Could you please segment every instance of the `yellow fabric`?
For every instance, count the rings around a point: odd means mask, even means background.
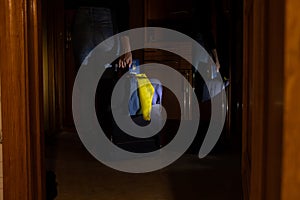
[[[149,80],[145,74],[136,74],[137,81],[138,83],[138,87],[139,97],[141,105],[141,109],[144,120],[149,121],[150,121],[151,117],[150,115],[151,113],[152,104],[152,100],[154,93],[154,88]]]

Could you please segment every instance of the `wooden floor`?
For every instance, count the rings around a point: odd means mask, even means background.
[[[58,185],[58,195],[57,200],[161,200],[242,200],[240,168],[240,157],[238,153],[215,153],[201,160],[194,155],[186,154],[173,164],[166,168],[152,173],[140,174],[131,174],[116,171],[105,166],[95,159],[87,152],[75,133],[61,133],[57,141],[47,141],[47,167],[56,172]]]

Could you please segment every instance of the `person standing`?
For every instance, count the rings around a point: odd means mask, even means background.
[[[74,55],[74,59],[77,71],[78,71],[85,59],[95,47],[108,38],[118,33],[129,29],[129,4],[127,0],[65,0],[65,8],[75,10],[75,14],[72,26],[72,42]],[[110,106],[112,92],[117,79],[116,74],[115,64],[108,63],[103,66],[98,66],[105,68],[105,70],[99,82],[96,94],[95,105],[99,122],[105,133],[109,136],[112,130],[113,123],[113,119]],[[117,62],[118,68],[128,68],[132,63],[132,56],[130,46],[130,40],[128,36],[124,35],[117,39],[109,40],[103,46],[102,44],[100,52],[104,54],[114,54],[120,57]]]
[[[219,71],[221,66],[219,60],[216,46],[215,37],[213,33],[213,28],[216,23],[214,19],[215,15],[215,4],[214,0],[192,0],[192,24],[191,31],[192,29],[191,37],[196,41],[204,48],[205,52],[197,47],[193,48],[193,65],[196,69],[194,79],[195,92],[199,100],[204,101],[211,99],[210,88],[212,84],[214,88],[222,88],[223,82],[216,81],[212,80],[216,77],[216,75]],[[210,81],[205,83],[203,78],[201,75],[207,76]],[[210,56],[212,59],[211,61]],[[215,86],[218,85],[218,87]]]

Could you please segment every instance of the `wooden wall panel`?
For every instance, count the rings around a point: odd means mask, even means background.
[[[0,1],[0,22],[1,26],[0,33],[1,42],[0,43],[1,89],[3,133],[3,149],[4,199],[15,200],[38,200],[43,199],[44,195],[43,179],[44,175],[43,170],[43,148],[42,127],[40,121],[42,111],[40,105],[42,95],[40,86],[41,70],[41,64],[40,60],[41,56],[40,39],[40,6],[38,0],[18,0],[12,1],[8,0]]]
[[[266,11],[266,22],[265,26],[266,32],[266,36],[265,40],[266,46],[266,59],[265,94],[265,104],[266,112],[264,144],[265,148],[263,153],[264,157],[264,194],[263,199],[269,200],[279,200],[281,192],[281,181],[282,157],[283,117],[283,103],[284,93],[283,95],[284,83],[283,75],[284,69],[284,8],[285,0],[268,0],[266,5],[268,9]]]
[[[262,196],[263,190],[263,166],[264,136],[265,104],[264,106],[265,90],[264,86],[265,80],[265,45],[264,41],[265,37],[265,1],[251,0],[244,0],[244,51],[243,86],[243,135],[242,168],[244,195],[244,200],[263,200]]]
[[[248,125],[251,119],[250,104],[249,97],[250,99],[250,94],[249,90],[250,86],[249,80],[251,76],[251,72],[250,68],[252,65],[252,59],[253,37],[252,33],[253,25],[253,1],[249,0],[245,0],[243,9],[244,13],[243,20],[244,21],[243,26],[243,47],[244,45],[243,54],[243,102],[242,107],[243,111],[242,120],[242,161],[241,165],[242,167],[241,171],[242,175],[243,195],[244,200],[248,200],[250,192],[250,180],[251,172],[250,174],[251,165],[250,161],[251,157],[251,129]]]
[[[64,96],[65,88],[64,77],[65,73],[64,56],[64,15],[63,11],[64,7],[63,1],[59,0],[43,0],[43,8],[42,6],[43,14],[43,34],[44,38],[43,43],[43,49],[45,50],[43,53],[44,63],[43,61],[44,73],[44,95],[45,99],[44,103],[45,109],[45,126],[47,135],[51,136],[58,131],[62,129],[63,120],[64,116]]]
[[[244,58],[243,89],[244,93],[243,102],[243,157],[242,170],[244,181],[244,198],[252,200],[273,200],[280,199],[281,189],[282,140],[283,132],[283,88],[284,84],[283,79],[283,41],[284,1],[260,0],[245,0],[244,21]]]
[[[283,146],[284,148],[283,155],[282,200],[293,200],[300,199],[300,144],[300,94],[299,92],[300,80],[300,17],[299,13],[300,7],[300,0],[286,0],[286,10],[285,14],[286,18],[285,23],[285,60],[284,64],[285,68],[284,73],[285,90],[284,97],[285,95],[284,104],[284,131]]]

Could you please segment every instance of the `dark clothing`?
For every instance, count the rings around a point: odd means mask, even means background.
[[[192,16],[192,38],[194,39],[205,48],[208,53],[211,54],[211,50],[216,48],[216,46],[214,38],[212,31],[212,25],[213,21],[212,19],[213,11],[212,13],[213,7],[213,1],[211,0],[193,0],[192,3],[193,3]]]
[[[214,0],[193,0],[192,20],[192,33],[191,37],[201,45],[205,49],[207,53],[203,53],[200,49],[196,48],[193,49],[193,66],[198,70],[194,72],[194,82],[195,92],[197,96],[199,101],[206,101],[211,99],[211,95],[221,87],[223,83],[217,84],[218,82],[214,80],[209,79],[213,79],[212,70],[216,68],[209,58],[209,55],[215,61],[212,51],[216,49],[216,45],[212,29],[213,20]],[[206,84],[202,76],[210,77],[207,79],[209,80]],[[217,86],[214,88],[212,87]],[[213,90],[210,89],[213,88]]]
[[[212,0],[192,0],[192,5],[193,5],[192,9],[193,25],[192,29],[196,32],[200,32],[204,31],[211,30],[212,26],[212,19],[213,11],[212,13],[213,7],[213,5]]]
[[[84,7],[82,8],[78,8],[74,19],[72,33],[72,38],[74,54],[76,66],[77,70],[84,60],[93,49],[99,44],[106,39],[114,35],[113,23],[110,10],[107,8]],[[110,53],[117,54],[119,46],[117,40],[112,40],[104,44],[102,49],[103,54]],[[102,66],[103,68],[106,66]]]
[[[208,30],[208,31],[197,32],[193,32],[192,37],[195,41],[196,41],[206,50],[208,54],[214,58],[212,54],[212,50],[215,49],[216,49],[216,45],[214,37],[212,32]]]
[[[129,29],[129,6],[127,0],[65,0],[65,9],[76,9],[76,13],[74,17],[72,32],[72,39],[74,52],[75,62],[77,69],[83,64],[88,61],[88,57],[93,49],[105,40],[105,42],[101,47],[100,52],[104,55],[113,55],[120,56],[120,42],[118,37],[115,37],[111,40],[106,40],[117,33],[124,31]],[[100,79],[97,89],[95,101],[96,113],[100,124],[107,136],[110,138],[113,125],[113,119],[111,109],[111,96],[116,80],[116,73],[112,63],[107,63],[103,66],[98,66],[105,68],[105,70]]]
[[[76,68],[78,69],[84,60],[93,49],[99,44],[106,39],[118,33],[129,29],[129,4],[127,0],[65,0],[65,9],[76,9],[76,13],[74,19],[72,31],[72,37],[75,60]],[[102,53],[108,53],[112,54],[119,55],[120,51],[120,41],[115,39],[106,43]],[[109,66],[102,66],[107,68]]]
[[[117,26],[115,27],[114,28],[114,33],[121,32],[127,30],[129,27],[129,4],[127,0],[65,0],[65,9],[89,8],[93,7],[94,8],[107,8],[111,10],[112,17],[113,21],[113,24]]]

